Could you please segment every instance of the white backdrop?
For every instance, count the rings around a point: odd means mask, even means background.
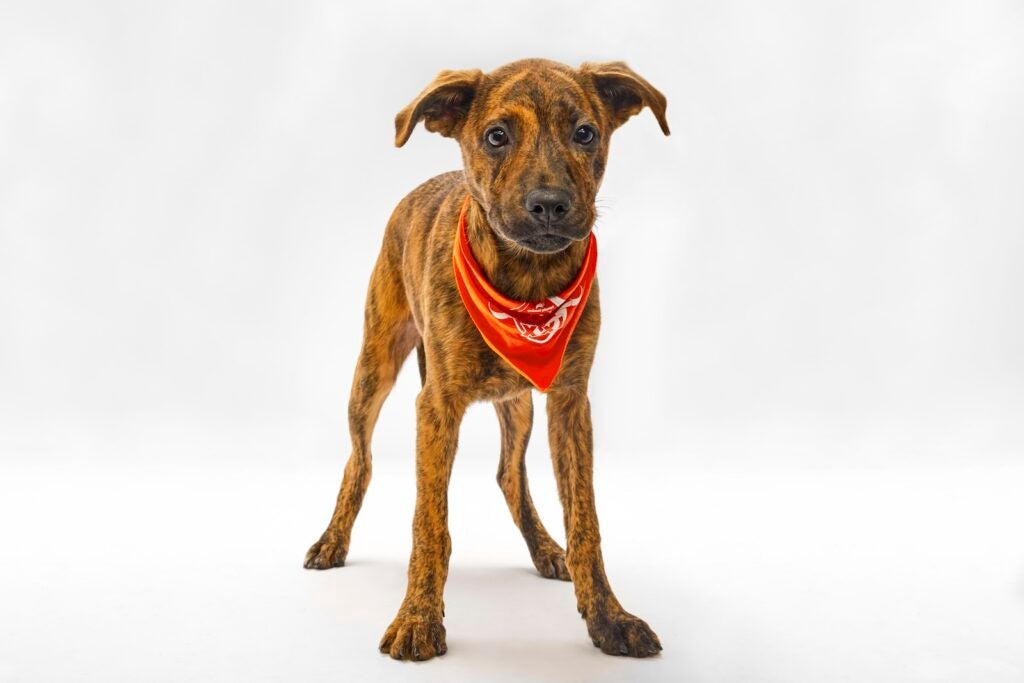
[[[262,594],[289,581],[289,606],[315,590],[341,590],[347,580],[379,604],[363,623],[317,597],[308,611],[336,616],[349,641],[322,624],[298,662],[292,656],[304,623],[288,624],[287,607],[249,619],[281,625],[258,649],[275,655],[245,675],[292,680],[313,660],[327,672],[375,667],[375,676],[400,675],[372,650],[399,601],[410,519],[414,372],[407,368],[383,414],[375,446],[375,480],[349,557],[374,549],[382,565],[359,580],[358,565],[314,576],[296,568],[326,522],[347,448],[344,407],[360,336],[364,290],[390,210],[419,181],[460,165],[456,143],[418,129],[405,149],[393,148],[393,117],[441,68],[490,68],[530,55],[568,62],[624,59],[666,94],[672,137],[664,138],[646,110],[615,134],[597,224],[604,324],[592,381],[602,519],[612,577],[667,642],[660,661],[633,665],[598,656],[558,586],[524,580],[523,596],[558,590],[576,674],[566,673],[558,643],[537,642],[553,668],[515,669],[536,654],[496,627],[493,643],[475,651],[450,622],[448,668],[473,680],[497,680],[493,660],[510,680],[618,677],[686,680],[861,680],[1020,680],[1024,660],[1018,495],[1024,442],[1024,200],[1024,8],[1016,2],[737,2],[441,3],[190,2],[173,4],[10,2],[0,6],[0,489],[13,538],[0,552],[0,595],[16,607],[0,620],[0,680],[53,679],[39,652],[88,631],[95,642],[65,653],[65,677],[232,678],[208,662],[227,646],[233,662],[259,660],[253,642],[237,634],[235,606],[205,617],[226,625],[190,642],[181,660],[153,670],[146,654],[179,642],[196,621],[179,606],[203,603],[230,583]],[[529,565],[493,481],[498,435],[491,410],[477,406],[467,416],[453,487],[454,566]],[[779,592],[779,578],[835,571],[870,581],[828,587],[838,611],[806,621],[820,594]],[[540,422],[529,454],[539,505],[552,531],[560,527]],[[144,611],[163,626],[123,661],[110,654]],[[837,549],[824,570],[808,557],[807,523]],[[734,563],[751,569],[727,601],[710,600]],[[906,618],[887,631],[864,608],[868,595]],[[119,560],[127,542],[143,567],[193,567],[158,579]],[[503,591],[501,573],[480,576],[480,600]],[[760,637],[729,630],[738,623],[766,613]],[[959,589],[963,605],[938,614],[926,610]],[[214,571],[226,544],[235,570],[229,581]],[[935,565],[953,561],[946,583],[923,579]],[[82,626],[99,612],[109,615],[106,628]],[[390,526],[372,535],[374,512]],[[245,568],[274,566],[270,579]],[[172,600],[181,575],[191,588]]]

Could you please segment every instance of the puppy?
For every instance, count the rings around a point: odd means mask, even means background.
[[[501,427],[501,449],[497,480],[538,571],[544,577],[571,581],[592,642],[607,654],[646,657],[662,650],[657,636],[644,621],[626,611],[614,596],[603,566],[592,479],[592,430],[587,386],[601,320],[596,278],[595,197],[601,182],[613,131],[647,106],[667,136],[666,97],[623,63],[584,63],[578,70],[547,60],[532,59],[511,63],[485,75],[479,70],[442,71],[396,118],[396,146],[403,146],[420,120],[428,130],[456,140],[461,147],[464,169],[434,177],[408,194],[393,211],[370,282],[365,309],[364,335],[351,392],[349,418],[352,446],[331,523],[306,555],[305,568],[325,569],[344,565],[352,527],[371,476],[371,435],[380,410],[407,355],[416,348],[422,385],[417,401],[416,499],[407,591],[398,613],[380,641],[380,650],[397,659],[425,660],[446,653],[443,594],[451,545],[447,522],[447,492],[461,420],[470,402],[492,401]],[[564,552],[539,519],[527,486],[524,456],[532,425],[532,389],[546,390],[550,446],[567,539]]]

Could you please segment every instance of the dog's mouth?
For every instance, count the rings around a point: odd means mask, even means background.
[[[566,221],[551,225],[537,225],[535,221],[505,220],[500,207],[494,207],[486,214],[491,227],[499,236],[521,248],[536,254],[554,254],[565,250],[574,242],[587,239],[590,233],[593,219],[582,212],[571,221]]]
[[[517,238],[514,241],[519,245],[528,250],[536,253],[547,254],[556,253],[565,249],[573,240],[565,236],[549,233],[533,235]]]

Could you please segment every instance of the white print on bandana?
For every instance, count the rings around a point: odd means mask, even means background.
[[[533,314],[544,313],[550,310],[554,306],[554,313],[548,320],[540,324],[535,324],[522,321],[515,317],[504,312],[495,310],[489,301],[488,307],[493,317],[499,320],[511,320],[521,337],[533,343],[544,344],[551,340],[564,325],[570,309],[579,305],[583,295],[582,287],[577,290],[575,298],[564,300],[557,296],[548,297],[549,303],[542,302],[534,303],[523,303],[509,311],[513,313],[520,312]]]

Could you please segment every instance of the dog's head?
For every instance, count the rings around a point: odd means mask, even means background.
[[[585,63],[577,70],[555,62],[534,59],[514,62],[485,75],[480,70],[442,71],[426,89],[396,117],[396,146],[403,146],[421,119],[428,130],[459,140],[471,193],[485,211],[489,223],[501,236],[535,253],[555,253],[588,236],[596,217],[595,198],[603,176],[611,132],[646,106],[652,110],[665,136],[670,132],[665,118],[666,98],[657,90],[623,63]]]

